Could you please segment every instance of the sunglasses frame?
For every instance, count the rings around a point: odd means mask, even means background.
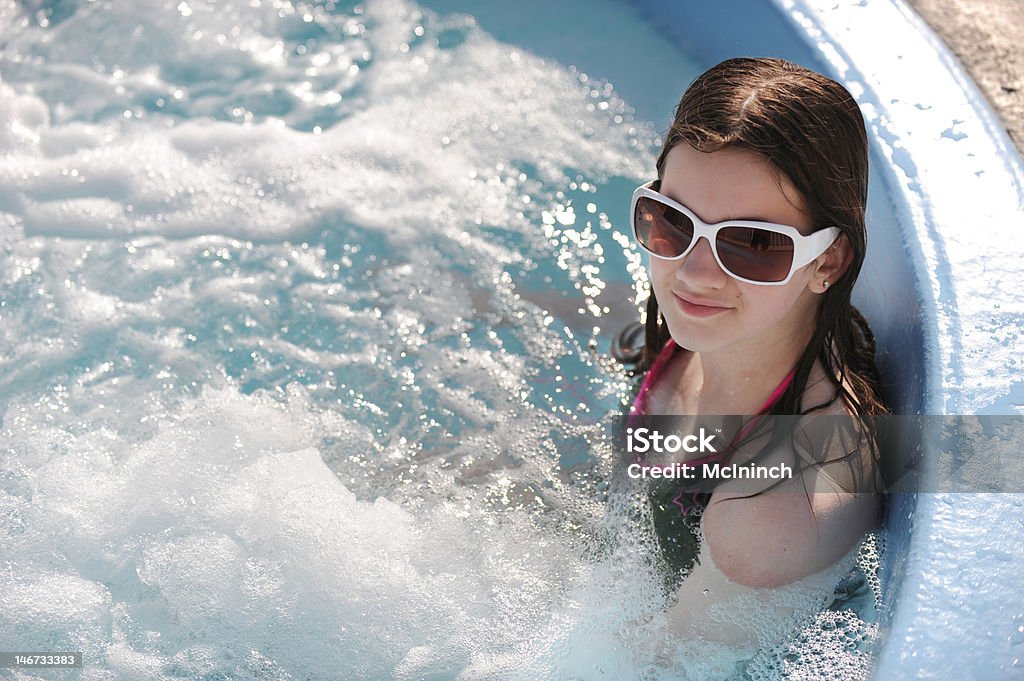
[[[707,238],[717,264],[728,275],[741,282],[757,285],[785,285],[790,281],[794,273],[825,252],[842,233],[838,227],[823,228],[809,235],[803,235],[795,227],[774,223],[744,220],[728,220],[712,224],[706,223],[685,206],[652,189],[655,180],[638,187],[633,193],[630,212],[630,220],[634,239],[643,250],[652,256],[664,260],[680,260],[691,252],[701,237]],[[792,238],[794,246],[793,257],[789,272],[783,280],[770,282],[754,280],[739,276],[724,265],[717,250],[716,240],[718,231],[726,227],[739,227],[759,229],[782,234]],[[636,215],[636,204],[644,196],[672,208],[688,217],[694,225],[694,235],[688,247],[678,256],[663,256],[653,252],[641,242],[637,234]]]

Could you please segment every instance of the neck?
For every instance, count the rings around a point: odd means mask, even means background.
[[[697,414],[731,414],[754,415],[797,364],[813,333],[813,324],[794,326],[805,331],[775,338],[760,337],[755,341],[739,344],[717,351],[696,353],[687,369],[692,372],[690,385],[700,385],[697,395]]]

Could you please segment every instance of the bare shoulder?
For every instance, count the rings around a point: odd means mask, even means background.
[[[881,495],[873,493],[878,489],[873,444],[861,431],[858,423],[838,399],[825,407],[799,419],[794,428],[794,437],[757,461],[768,465],[784,462],[793,464],[794,476],[772,489],[750,496],[751,488],[729,482],[718,486],[703,516],[704,535],[713,561],[730,580],[750,586],[777,587],[826,569],[844,556],[866,532],[880,523]],[[824,392],[820,383],[812,387],[809,381],[809,391],[818,389],[818,394],[805,394],[805,402],[812,406],[828,402],[827,396],[834,395],[834,389]],[[750,457],[742,447],[735,458],[741,462]]]
[[[704,537],[715,564],[732,581],[754,587],[777,587],[793,582],[828,568],[844,556],[866,532],[879,524],[880,498],[872,494],[813,492],[809,494],[793,489],[785,491],[776,490],[746,498],[716,492],[703,517]]]

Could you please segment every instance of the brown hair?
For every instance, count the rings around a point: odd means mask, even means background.
[[[798,415],[826,405],[815,405],[801,412],[801,401],[814,362],[819,359],[843,399],[860,418],[888,413],[880,396],[873,335],[864,317],[851,305],[851,293],[863,263],[866,246],[865,214],[868,184],[868,148],[863,115],[849,92],[836,81],[785,60],[770,58],[737,58],[724,61],[699,76],[684,93],[656,164],[660,181],[669,151],[682,142],[703,153],[729,147],[749,150],[766,158],[778,172],[787,177],[804,198],[815,227],[837,226],[848,241],[853,259],[845,272],[823,295],[813,336],[798,361],[794,379],[769,413]],[[648,300],[644,350],[638,368],[646,372],[670,336],[653,293]]]

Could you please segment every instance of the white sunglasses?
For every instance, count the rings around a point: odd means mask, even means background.
[[[783,285],[789,282],[795,272],[819,256],[832,245],[842,231],[836,227],[823,228],[809,235],[803,235],[795,227],[759,221],[733,220],[710,224],[704,222],[685,206],[651,189],[653,181],[637,188],[632,195],[631,220],[634,236],[641,247],[653,256],[668,260],[678,260],[690,253],[701,236],[708,240],[720,268],[738,281],[761,285]]]

